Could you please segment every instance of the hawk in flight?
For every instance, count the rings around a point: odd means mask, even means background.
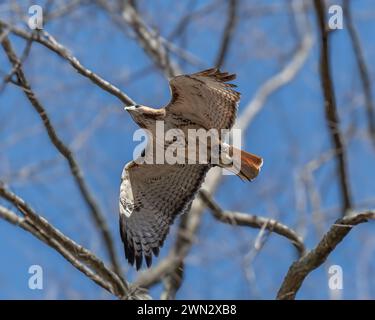
[[[176,216],[189,211],[191,204],[209,169],[216,165],[229,169],[229,165],[222,162],[215,164],[210,163],[196,164],[182,163],[170,164],[141,164],[136,160],[128,163],[124,168],[121,179],[119,208],[120,212],[120,231],[127,259],[131,265],[136,264],[137,271],[141,266],[144,258],[148,267],[152,264],[152,255],[158,256],[159,251]],[[185,132],[190,129],[218,130],[225,129],[230,130],[235,121],[240,94],[233,89],[234,85],[227,82],[236,78],[235,74],[224,73],[215,68],[188,75],[181,75],[170,79],[171,100],[165,108],[157,109],[139,105],[125,108],[139,126],[152,134],[145,147],[156,143],[154,138],[156,122],[163,121],[165,131],[172,129],[179,129]],[[258,175],[263,162],[260,157],[237,149],[221,142],[220,135],[217,141],[210,141],[215,145],[230,158],[236,150],[240,153],[240,162],[236,174],[243,179],[252,180]]]

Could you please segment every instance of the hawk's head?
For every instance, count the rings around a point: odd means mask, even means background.
[[[165,114],[165,110],[161,109],[154,109],[146,106],[140,105],[133,105],[135,106],[131,106],[125,107],[125,110],[128,111],[136,123],[141,127],[145,129],[150,129],[155,125],[156,121],[160,121],[164,119]]]

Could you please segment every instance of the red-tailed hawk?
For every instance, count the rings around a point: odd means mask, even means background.
[[[195,164],[167,164],[141,164],[136,160],[127,164],[123,170],[120,191],[120,230],[126,257],[132,266],[135,262],[137,270],[141,267],[144,256],[148,268],[152,262],[152,254],[157,256],[172,223],[177,215],[188,212],[192,202],[204,179],[207,171],[215,165],[211,163]],[[216,69],[210,69],[193,74],[177,76],[170,80],[170,86],[172,97],[168,105],[161,109],[154,109],[139,105],[125,108],[139,126],[151,132],[148,147],[156,146],[153,138],[157,121],[163,121],[165,131],[172,129],[180,129],[185,133],[190,129],[231,129],[235,121],[240,94],[232,89],[236,86],[226,82],[235,79],[235,75],[221,72]],[[219,146],[221,152],[227,153],[230,158],[237,149],[240,155],[240,163],[236,174],[244,179],[251,180],[257,176],[263,161],[260,157],[221,143],[220,137],[213,143]],[[229,165],[219,162],[217,165],[228,169]]]

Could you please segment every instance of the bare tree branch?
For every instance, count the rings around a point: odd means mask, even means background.
[[[4,50],[14,68],[18,70],[16,72],[18,79],[19,85],[34,108],[39,115],[49,136],[50,140],[57,150],[67,161],[71,172],[83,198],[90,210],[91,215],[101,235],[110,259],[112,266],[116,273],[121,275],[121,271],[110,231],[104,216],[99,207],[94,197],[89,190],[83,177],[82,171],[79,166],[72,152],[58,136],[49,118],[45,109],[35,95],[21,67],[21,62],[15,53],[8,38],[4,37],[1,43]]]
[[[331,72],[331,65],[329,49],[329,32],[326,26],[325,12],[326,12],[325,6],[323,0],[314,0],[315,9],[320,36],[320,72],[321,84],[324,96],[324,102],[326,118],[326,123],[330,134],[331,140],[337,152],[337,173],[340,180],[339,184],[343,205],[342,207],[343,215],[347,214],[352,207],[352,202],[350,188],[348,178],[347,162],[346,149],[344,144],[344,140],[340,131],[339,125],[339,121]]]
[[[0,206],[0,216],[9,222],[15,225],[20,227],[29,232],[35,236],[40,240],[45,243],[49,245],[57,251],[68,261],[75,267],[96,283],[111,293],[120,297],[124,294],[119,292],[119,287],[115,287],[109,282],[105,280],[99,275],[92,271],[72,255],[71,251],[66,249],[63,245],[52,238],[50,238],[50,234],[41,230],[32,222],[31,222],[26,218],[21,218],[15,213],[9,210],[4,207]]]
[[[347,28],[352,44],[355,56],[356,61],[358,68],[363,91],[364,92],[365,102],[369,132],[374,146],[375,148],[375,108],[372,95],[370,75],[369,74],[359,36],[354,25],[350,8],[350,0],[344,0],[343,5],[343,11]]]
[[[32,234],[40,240],[56,250],[58,252],[76,268],[102,287],[119,298],[124,299],[142,299],[147,298],[147,294],[144,290],[131,286],[125,281],[120,278],[116,273],[106,268],[103,262],[98,259],[95,255],[88,250],[74,242],[54,227],[45,219],[39,215],[22,199],[7,189],[4,184],[0,180],[0,196],[14,205],[24,215],[20,218],[17,214],[0,205],[0,217],[17,226],[19,226]]]
[[[132,99],[125,94],[118,88],[90,70],[83,66],[79,60],[75,57],[63,46],[59,43],[50,35],[45,31],[30,33],[19,28],[16,28],[0,20],[0,27],[3,27],[4,29],[8,29],[14,34],[26,40],[31,40],[37,42],[51,50],[69,62],[72,66],[75,69],[82,75],[88,78],[94,83],[104,90],[108,92],[116,97],[126,105],[134,105],[135,103]]]
[[[366,222],[371,219],[375,219],[375,211],[367,211],[367,212],[346,216],[336,221],[314,249],[292,264],[277,294],[277,299],[287,299],[289,300],[294,299],[304,280],[309,273],[323,264],[329,255],[351,230],[354,226]]]
[[[205,202],[207,206],[211,211],[214,217],[221,222],[236,226],[247,226],[260,229],[264,228],[269,231],[280,235],[290,240],[297,250],[299,256],[303,256],[305,252],[305,247],[302,238],[293,230],[287,226],[273,219],[254,215],[228,211],[223,211],[215,201],[213,200],[211,195],[204,190],[201,190],[199,193],[200,198]]]

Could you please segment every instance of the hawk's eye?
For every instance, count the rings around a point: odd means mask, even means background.
[[[135,108],[139,108],[141,106],[139,105],[135,105]]]

